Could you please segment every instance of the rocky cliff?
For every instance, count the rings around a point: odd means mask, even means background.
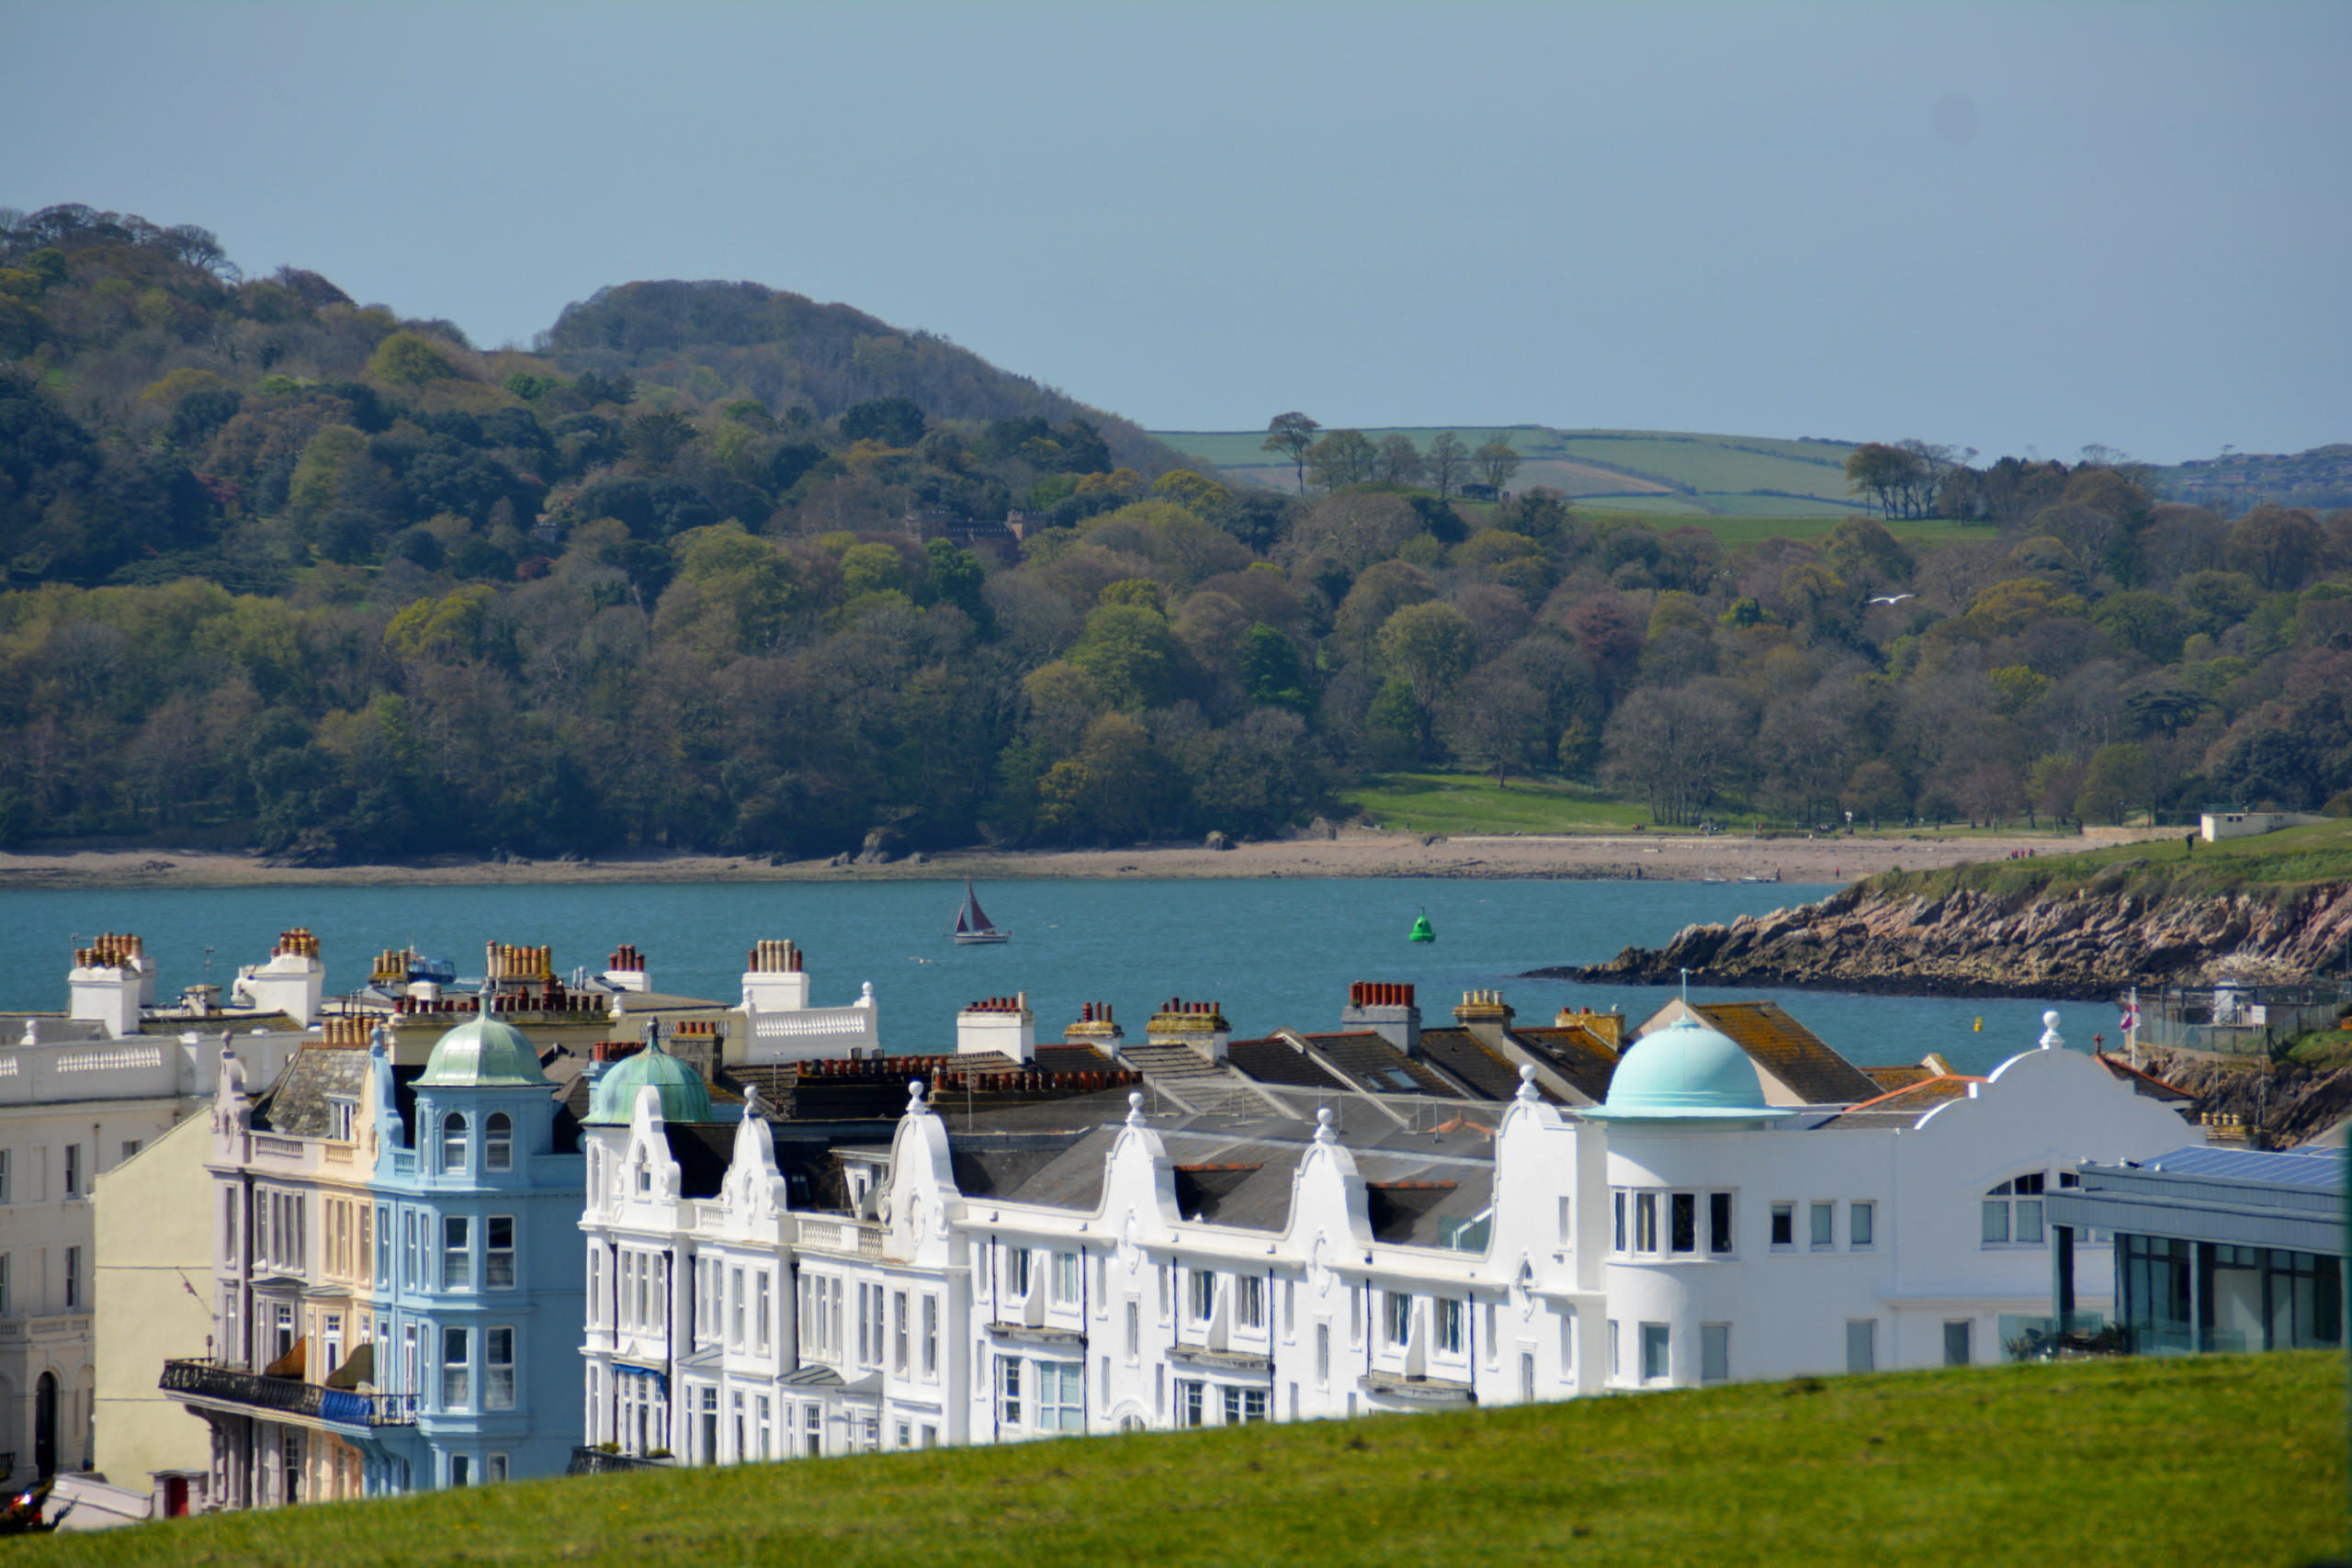
[[[2195,1111],[2201,1115],[2234,1118],[2253,1131],[2259,1146],[2289,1148],[2320,1135],[2352,1114],[2352,1067],[2219,1059],[2195,1052],[2144,1051],[2141,1064],[2145,1071],[2196,1096]]]
[[[1860,884],[1820,903],[1719,924],[1687,927],[1659,950],[1628,947],[1608,964],[1537,970],[1530,976],[1615,984],[1674,983],[1687,967],[1690,981],[1715,986],[1758,986],[1901,994],[2105,999],[2132,986],[2210,983],[2223,978],[2287,979],[2338,967],[2352,940],[2352,882],[2280,891],[2178,898],[2083,888],[2052,895],[2001,895],[1965,888],[1939,896],[1887,896]]]

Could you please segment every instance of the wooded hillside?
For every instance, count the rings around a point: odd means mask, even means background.
[[[1413,765],[1597,777],[1645,802],[1658,821],[2118,815],[2218,795],[2317,808],[2352,788],[2352,514],[2157,505],[2130,468],[2006,460],[1967,476],[1984,505],[1962,542],[1916,551],[1861,516],[1816,541],[1724,545],[1707,530],[1586,515],[1542,485],[1475,505],[1455,499],[1466,479],[1510,485],[1509,441],[1319,439],[1315,497],[1218,484],[1137,431],[935,339],[751,284],[633,283],[568,309],[535,353],[477,350],[451,325],[358,304],[315,273],[244,279],[206,232],[71,207],[0,222],[0,840],[231,827],[274,852],[320,862],[503,849],[542,855],[636,843],[801,856],[853,849],[877,828],[907,847],[1269,834],[1328,807],[1334,781]],[[1027,537],[999,551],[937,536],[1013,508]]]

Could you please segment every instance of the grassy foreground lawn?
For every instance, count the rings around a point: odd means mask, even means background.
[[[514,1484],[379,1503],[323,1505],[11,1544],[12,1563],[729,1562],[1053,1564],[1290,1562],[1714,1564],[2199,1564],[2293,1565],[2343,1551],[2346,1537],[2343,1356],[2302,1352],[1837,1378],[1459,1414],[1251,1427]]]
[[[1339,795],[1340,799],[1369,813],[1381,826],[1400,830],[1451,834],[1541,834],[1623,832],[1648,820],[1646,809],[1639,805],[1617,801],[1581,786],[1513,776],[1507,788],[1498,788],[1492,776],[1453,773],[1394,773]]]

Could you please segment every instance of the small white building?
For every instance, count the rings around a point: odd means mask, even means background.
[[[2287,828],[2324,823],[2330,819],[2325,817],[2305,813],[2275,811],[2253,811],[2221,807],[2205,809],[2200,815],[2200,836],[2208,842],[2233,838],[2259,835]]]
[[[1532,1065],[1490,1128],[1466,1113],[1419,1131],[1343,1096],[1305,1123],[1290,1116],[1146,1115],[1144,1095],[1097,1095],[974,1118],[935,1114],[919,1081],[887,1147],[842,1148],[839,1206],[815,1210],[783,1168],[775,1125],[674,1121],[668,1074],[587,1120],[591,1304],[583,1345],[590,1444],[693,1463],[1526,1401],[1804,1373],[1996,1361],[1998,1316],[2038,1310],[2050,1287],[2041,1205],[2083,1159],[2141,1158],[2181,1144],[2182,1120],[2055,1035],[1983,1078],[1943,1073],[1851,1104],[1772,1104],[1747,1053],[1716,1030],[1685,1018],[1630,1047],[1602,1105],[1578,1111],[1544,1100]],[[2075,1289],[2087,1308],[2112,1288],[2087,1257]]]

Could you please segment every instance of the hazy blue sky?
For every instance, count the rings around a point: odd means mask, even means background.
[[[0,0],[0,206],[84,203],[211,228],[248,273],[295,263],[409,315],[450,317],[483,345],[527,338],[601,285],[649,277],[750,278],[930,330],[1154,428],[1247,428],[1296,407],[1330,424],[1535,423],[1929,441],[2067,457],[2094,441],[2153,461],[2352,440],[2352,5],[1363,5],[144,4]]]

